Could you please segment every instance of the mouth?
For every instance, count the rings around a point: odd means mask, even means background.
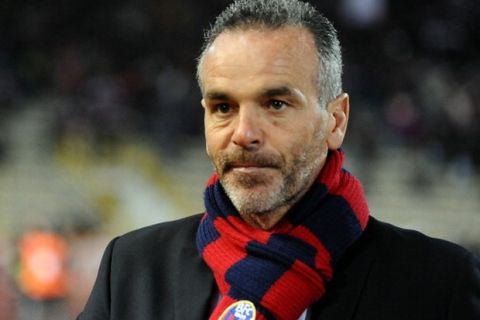
[[[273,166],[255,163],[232,163],[234,164],[229,164],[226,168],[225,172],[231,171],[234,172],[246,174],[252,174],[261,173],[270,170],[274,170],[277,168]]]
[[[281,162],[278,157],[266,154],[256,154],[242,153],[240,154],[234,154],[224,155],[221,160],[220,165],[223,174],[230,172],[242,174],[249,174],[253,175],[260,174],[264,174],[268,171],[277,170],[281,168]]]

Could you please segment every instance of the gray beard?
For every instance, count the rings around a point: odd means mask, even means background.
[[[321,159],[318,157],[311,163],[307,164],[306,154],[294,163],[288,172],[282,172],[281,182],[275,183],[259,177],[253,177],[245,175],[240,175],[234,176],[231,172],[228,176],[223,176],[220,180],[226,193],[239,213],[244,214],[266,215],[274,212],[278,209],[286,206],[290,206],[299,200],[299,196],[304,194],[308,189],[316,177],[316,171],[320,164]],[[298,173],[292,168],[299,168],[304,172]],[[258,185],[263,188],[261,191],[255,190]]]

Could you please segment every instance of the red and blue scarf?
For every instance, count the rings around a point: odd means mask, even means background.
[[[334,267],[349,246],[359,238],[368,223],[369,211],[360,182],[352,175],[342,168],[344,156],[342,150],[330,151],[325,164],[318,178],[302,199],[292,207],[283,220],[272,229],[268,231],[257,229],[244,222],[225,193],[216,175],[212,176],[205,191],[205,200],[206,212],[200,224],[197,235],[197,246],[204,260],[212,271],[221,294],[221,298],[210,318],[211,320],[228,319],[245,319],[253,319],[252,314],[256,314],[255,319],[265,320],[269,319],[297,320],[304,310],[317,301],[325,294],[327,282],[332,279]],[[241,315],[235,318],[234,312]]]

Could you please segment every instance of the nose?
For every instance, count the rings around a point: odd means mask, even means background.
[[[243,148],[248,149],[253,149],[257,148],[261,145],[263,137],[263,132],[261,126],[259,115],[253,110],[247,107],[243,108],[241,106],[235,123],[235,126],[231,141],[236,145]]]

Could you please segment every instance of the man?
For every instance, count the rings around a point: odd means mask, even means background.
[[[198,79],[202,91],[205,114],[206,149],[217,173],[209,180],[205,195],[206,213],[177,221],[156,225],[124,235],[111,242],[105,252],[94,289],[80,319],[419,319],[480,319],[480,264],[469,252],[455,245],[380,222],[370,216],[360,183],[341,167],[344,156],[340,149],[345,135],[349,114],[349,98],[341,89],[341,54],[335,30],[329,22],[309,5],[295,0],[238,0],[221,13],[208,35],[198,65]]]

